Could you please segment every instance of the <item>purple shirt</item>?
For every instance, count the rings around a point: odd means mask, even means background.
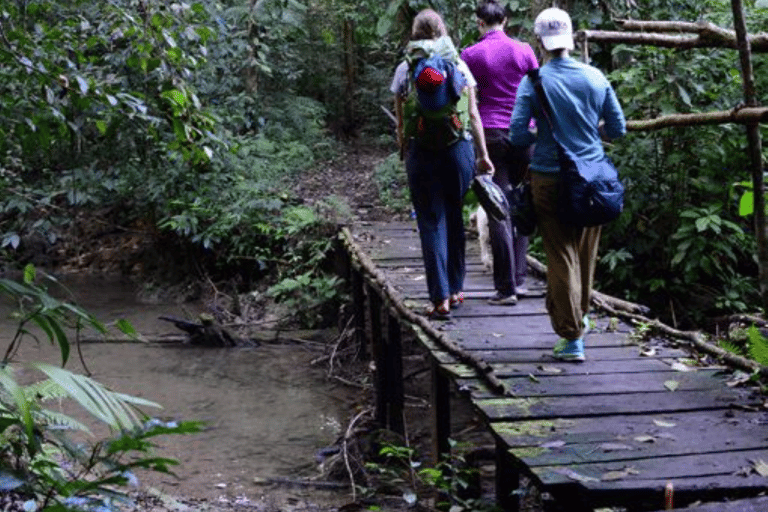
[[[468,66],[477,83],[478,93],[478,106],[483,127],[487,129],[508,129],[519,83],[528,70],[538,68],[538,62],[530,45],[511,39],[501,30],[492,30],[483,35],[477,43],[463,50],[461,56]]]

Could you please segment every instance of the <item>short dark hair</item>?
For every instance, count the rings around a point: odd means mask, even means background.
[[[488,25],[496,25],[502,23],[507,16],[507,13],[505,7],[501,5],[494,0],[485,0],[476,8],[475,12],[476,16]]]

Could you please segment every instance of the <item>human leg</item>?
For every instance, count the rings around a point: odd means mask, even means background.
[[[585,316],[588,313],[590,306],[591,293],[592,289],[601,233],[601,226],[583,228],[582,236],[579,243],[579,255],[581,278],[581,309]]]
[[[529,243],[529,237],[520,235],[516,229],[513,231],[513,238],[512,243],[513,247],[515,276],[516,294],[523,295],[528,292],[525,284],[527,276],[528,266],[526,257]],[[512,146],[511,170],[509,175],[512,187],[521,181],[530,179],[530,175],[528,167],[534,146],[527,148]]]
[[[410,192],[419,231],[429,297],[433,305],[437,306],[447,302],[450,295],[448,273],[448,246],[444,196],[442,183],[438,175],[439,165],[436,154],[412,147],[406,160],[406,167]]]
[[[554,331],[567,340],[576,340],[581,338],[583,327],[582,320],[583,316],[581,296],[582,292],[579,246],[583,229],[561,223],[557,215],[559,179],[535,173],[532,177],[532,187],[534,206],[536,210],[537,220],[547,258],[547,289],[546,304]]]
[[[496,296],[491,300],[508,298],[515,294],[515,258],[513,241],[514,229],[510,216],[500,221],[489,216],[488,222],[493,264],[493,277]],[[494,166],[493,180],[505,193],[511,189],[510,170],[511,146],[508,139],[508,131],[499,129],[484,129],[489,156]]]
[[[442,177],[444,200],[444,211],[446,222],[447,256],[447,276],[449,295],[457,297],[462,290],[466,271],[465,260],[466,243],[463,213],[463,200],[474,175],[475,163],[475,153],[471,140],[461,140],[449,147],[442,163],[443,173]]]

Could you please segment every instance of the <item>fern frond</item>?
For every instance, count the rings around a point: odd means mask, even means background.
[[[761,365],[768,366],[768,339],[759,331],[757,327],[753,325],[748,329],[749,341],[749,353],[752,358]]]
[[[735,355],[744,356],[746,351],[743,347],[737,344],[727,340],[718,340],[718,346],[728,352]]]
[[[50,410],[44,409],[34,414],[36,420],[39,423],[45,424],[47,429],[77,430],[92,434],[89,428],[75,419],[65,414]]]
[[[50,379],[46,379],[34,383],[25,387],[24,391],[28,399],[36,399],[43,402],[54,399],[67,397],[68,393],[56,382]]]

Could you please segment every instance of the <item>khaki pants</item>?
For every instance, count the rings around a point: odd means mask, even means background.
[[[583,331],[583,316],[588,312],[601,231],[601,227],[581,228],[562,223],[558,217],[557,211],[559,179],[534,172],[531,179],[533,200],[537,218],[537,225],[542,238],[547,261],[547,286],[546,305],[554,331],[560,336],[568,340],[581,338]]]

